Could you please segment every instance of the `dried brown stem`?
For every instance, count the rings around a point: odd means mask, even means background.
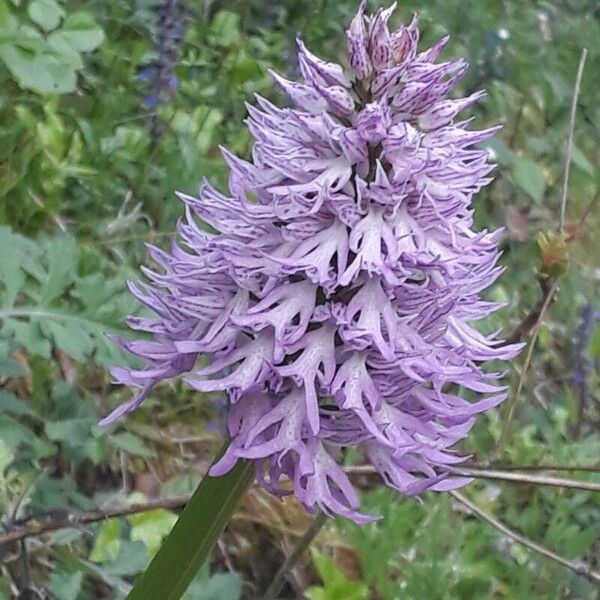
[[[552,471],[562,471],[583,472],[600,473],[600,464],[596,466],[559,465],[555,464],[539,465],[527,464],[519,465],[521,464],[514,465],[502,463],[494,463],[485,465],[473,462],[468,462],[464,463],[465,468],[482,469],[492,469],[500,471],[537,471],[541,472]]]
[[[293,550],[280,567],[264,595],[262,600],[276,600],[285,580],[287,574],[308,548],[325,524],[328,518],[325,513],[319,512],[310,526],[295,546]]]
[[[518,400],[524,387],[527,375],[531,362],[538,335],[546,313],[553,300],[558,287],[558,280],[554,280],[542,305],[538,317],[532,330],[523,367],[521,371],[515,392],[509,400],[505,419],[502,425],[501,434],[494,451],[492,460],[499,455],[507,438],[514,415]]]
[[[559,229],[562,233],[564,229],[566,216],[566,208],[568,196],[570,169],[572,158],[574,134],[577,107],[580,91],[583,72],[587,56],[587,48],[583,48],[581,54],[578,67],[575,83],[571,108],[568,139],[566,148],[565,159],[564,179],[563,184],[561,207]]]
[[[0,536],[0,546],[21,540],[33,536],[37,536],[64,528],[72,528],[105,520],[135,514],[160,508],[174,510],[184,507],[192,495],[183,496],[151,500],[120,507],[105,509],[96,509],[91,511],[78,513],[69,513],[62,517],[38,522],[31,518],[22,526],[14,529]]]
[[[587,491],[600,492],[600,483],[584,481],[579,481],[571,479],[540,475],[536,475],[528,473],[508,472],[500,470],[485,469],[479,468],[456,468],[458,474],[476,478],[481,478],[511,482],[558,487]]]
[[[0,546],[13,543],[31,537],[35,537],[65,528],[74,528],[109,519],[121,517],[157,509],[177,510],[183,508],[191,498],[190,494],[176,497],[156,499],[108,509],[96,509],[91,511],[78,513],[67,513],[57,518],[37,521],[33,515],[17,527],[0,536]],[[505,472],[510,470],[521,471],[533,470],[548,471],[577,471],[600,472],[600,467],[582,467],[563,465],[538,466],[534,465],[498,465],[493,469],[475,464],[467,464],[463,467],[457,468],[455,472],[478,479],[489,479],[509,482],[565,488],[596,492],[600,492],[600,483],[581,481],[571,479],[519,473]],[[372,465],[345,466],[345,472],[350,475],[368,475],[377,473]]]
[[[600,492],[600,483],[576,480],[572,479],[530,474],[531,473],[517,473],[491,469],[484,467],[475,468],[471,466],[469,467],[457,467],[453,470],[455,474],[471,477],[475,479],[483,479],[504,481],[514,483],[520,483],[574,489],[584,491]],[[376,474],[377,472],[373,466],[369,465],[355,466],[345,467],[345,472],[350,475],[363,475]]]
[[[494,457],[498,456],[502,448],[508,434],[518,399],[522,391],[530,364],[537,337],[546,312],[555,298],[555,294],[558,288],[558,281],[555,279],[541,280],[542,290],[542,299],[521,322],[510,336],[508,336],[507,343],[514,343],[523,339],[531,330],[531,337],[528,347],[525,362],[519,378],[516,390],[509,401],[506,417],[503,423],[501,434],[493,454]],[[574,87],[570,118],[568,139],[566,147],[564,175],[561,206],[558,230],[562,233],[565,225],[566,209],[568,194],[570,168],[572,159],[574,132],[578,100],[581,87],[581,82],[588,50],[584,48],[581,53]]]
[[[574,561],[566,559],[538,543],[511,529],[493,516],[482,509],[472,502],[462,494],[456,491],[448,492],[461,504],[478,517],[512,540],[563,566],[584,577],[594,583],[600,583],[600,573],[594,571],[587,565],[580,561]]]
[[[521,342],[526,338],[539,321],[544,306],[548,301],[551,305],[555,299],[555,294],[550,295],[554,287],[555,279],[541,278],[540,285],[542,292],[542,298],[521,321],[517,326],[505,340],[504,345],[509,345]]]

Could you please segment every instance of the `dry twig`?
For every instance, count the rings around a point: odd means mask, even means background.
[[[581,54],[578,67],[575,83],[571,108],[568,138],[565,155],[565,165],[560,217],[559,228],[560,233],[564,230],[566,214],[566,209],[568,193],[570,170],[572,159],[573,145],[575,124],[578,100],[579,97],[583,72],[587,56],[587,48],[583,48]]]
[[[191,494],[176,497],[156,499],[108,509],[97,509],[86,512],[65,514],[59,518],[38,521],[32,516],[21,521],[18,527],[11,528],[7,533],[0,535],[0,546],[66,528],[73,528],[109,519],[121,517],[161,508],[175,510],[183,508],[191,498]],[[467,464],[455,469],[456,473],[478,479],[487,479],[518,483],[565,488],[585,491],[600,492],[600,483],[522,473],[506,472],[512,470],[521,471],[536,470],[545,471],[552,470],[600,472],[600,468],[556,465],[547,466],[525,465],[518,466],[500,465],[492,469],[474,464]],[[372,465],[345,466],[345,472],[350,475],[369,475],[378,473]]]
[[[140,503],[135,503],[125,506],[107,509],[96,509],[91,511],[78,513],[69,513],[62,517],[43,521],[34,521],[32,517],[25,521],[24,525],[13,529],[0,536],[0,546],[30,537],[37,536],[64,528],[72,528],[105,520],[139,513],[160,508],[174,510],[184,507],[192,496],[190,494],[177,497],[158,499]]]
[[[500,470],[464,468],[456,468],[458,474],[470,477],[504,481],[510,482],[566,488],[587,491],[600,492],[600,483],[585,481],[578,481],[571,479],[539,475],[535,475],[528,473],[508,472]]]
[[[492,469],[500,471],[537,471],[541,472],[554,471],[562,471],[583,472],[600,473],[600,464],[595,466],[560,465],[558,464],[543,464],[539,465],[531,464],[518,464],[494,463],[485,465],[473,462],[468,462],[464,463],[465,468],[482,469]]]
[[[594,571],[587,565],[580,561],[574,561],[566,559],[536,542],[531,540],[519,533],[512,530],[500,521],[476,505],[463,495],[456,491],[448,492],[461,504],[467,508],[472,513],[492,526],[497,530],[514,541],[577,573],[592,582],[600,584],[600,573]]]
[[[507,438],[518,400],[521,394],[526,381],[527,374],[531,363],[536,342],[547,311],[554,298],[555,294],[558,289],[558,280],[555,280],[551,286],[541,308],[536,322],[531,332],[531,337],[528,346],[523,367],[520,374],[514,394],[512,394],[508,402],[506,416],[503,422],[501,433],[493,453],[492,461],[499,455]]]
[[[558,279],[549,279],[546,283],[542,282],[543,292],[543,297],[541,301],[521,322],[514,332],[508,338],[512,343],[522,340],[531,329],[531,335],[524,364],[520,375],[515,393],[510,398],[500,437],[493,453],[493,458],[498,456],[507,437],[514,414],[517,402],[524,385],[541,325],[548,309],[553,300],[558,289]],[[581,53],[574,87],[570,118],[568,137],[565,154],[565,164],[561,206],[558,231],[562,233],[564,229],[567,203],[570,169],[572,158],[574,133],[577,107],[583,73],[588,50],[584,48]]]
[[[540,281],[542,296],[538,303],[534,306],[507,337],[504,342],[504,345],[511,345],[523,341],[536,325],[540,319],[544,305],[548,302],[548,298],[550,298],[548,306],[554,302],[556,295],[551,292],[555,279],[543,278]]]
[[[495,470],[484,467],[455,467],[452,472],[458,475],[470,477],[476,479],[485,479],[545,486],[574,489],[584,491],[600,492],[600,483],[576,480],[572,479],[535,475],[528,473],[522,473],[508,472],[505,470]],[[345,467],[345,472],[350,475],[367,475],[378,473],[372,465],[360,465],[356,466]]]
[[[280,567],[264,595],[262,600],[276,600],[280,590],[284,583],[287,574],[308,548],[314,539],[327,521],[328,517],[324,512],[318,512],[313,522],[302,537],[297,543],[291,553]]]

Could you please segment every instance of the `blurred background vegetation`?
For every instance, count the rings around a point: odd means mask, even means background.
[[[223,439],[224,399],[194,394],[177,382],[162,385],[135,415],[106,430],[95,423],[129,393],[111,384],[107,366],[122,359],[103,334],[122,330],[124,316],[140,310],[125,287],[145,258],[145,242],[166,246],[182,210],[172,191],[195,192],[204,175],[223,187],[228,177],[218,144],[246,157],[251,152],[244,105],[256,92],[282,102],[266,75],[268,66],[295,77],[294,38],[298,31],[316,54],[341,61],[345,47],[344,29],[357,8],[356,0],[89,0],[0,0],[0,520],[6,532],[89,510],[182,495],[192,491]],[[449,33],[453,38],[445,57],[466,56],[473,66],[457,92],[488,89],[488,99],[473,113],[478,127],[501,123],[504,129],[487,147],[498,164],[495,182],[477,198],[476,213],[479,227],[505,227],[503,263],[507,271],[488,296],[508,305],[485,326],[510,332],[540,300],[538,233],[557,229],[573,82],[582,46],[590,51],[581,89],[567,209],[568,263],[559,294],[542,326],[499,460],[506,464],[600,465],[599,311],[600,159],[600,8],[595,0],[404,0],[395,22],[418,10],[425,44]],[[365,527],[334,521],[321,532],[310,555],[291,572],[283,597],[319,600],[594,599],[600,594],[586,579],[515,544],[462,509],[446,495],[425,494],[422,502],[402,498],[365,476],[357,479],[367,510],[385,515],[381,522]],[[162,508],[0,546],[0,598],[76,600],[123,597],[174,522],[177,512]],[[212,563],[188,591],[188,600],[258,598],[311,519],[293,500],[281,502],[252,489],[218,547]],[[513,528],[562,555],[600,570],[600,493],[477,480],[464,493]],[[480,462],[489,457],[501,435],[506,409],[483,416],[465,448]],[[514,391],[524,356],[507,373]],[[600,481],[593,472],[581,478]]]

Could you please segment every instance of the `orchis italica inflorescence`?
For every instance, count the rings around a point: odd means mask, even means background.
[[[203,181],[198,197],[179,194],[187,210],[170,253],[151,247],[150,254],[162,271],[144,270],[151,283],[131,286],[136,297],[156,313],[156,318],[130,318],[130,327],[153,334],[153,341],[119,341],[124,348],[145,360],[145,369],[113,369],[117,381],[140,389],[139,394],[103,420],[106,424],[137,408],[159,380],[185,374],[187,383],[201,392],[225,392],[230,400],[228,427],[231,443],[223,458],[210,470],[214,476],[228,472],[240,458],[255,460],[257,482],[275,494],[293,493],[309,508],[345,516],[360,522],[371,519],[359,513],[358,495],[338,462],[341,447],[359,446],[387,484],[405,494],[449,490],[465,484],[467,479],[453,475],[453,466],[464,459],[450,448],[469,434],[476,414],[498,405],[507,395],[496,374],[481,370],[483,361],[511,359],[519,349],[477,332],[468,324],[499,308],[479,296],[499,275],[498,232],[473,232],[471,197],[490,181],[486,152],[473,146],[495,133],[496,127],[476,132],[456,116],[483,96],[480,92],[459,100],[446,97],[468,68],[464,61],[436,62],[448,39],[418,53],[417,19],[390,34],[388,23],[393,7],[365,17],[363,2],[347,33],[349,69],[317,58],[297,41],[302,82],[291,82],[273,72],[273,79],[291,99],[292,108],[280,108],[258,96],[258,107],[248,106],[248,126],[254,139],[251,163],[222,150],[230,169],[228,196]],[[472,402],[456,394],[459,387],[471,391]],[[207,367],[196,367],[200,355],[211,357]],[[196,220],[210,224],[217,233],[208,233]]]

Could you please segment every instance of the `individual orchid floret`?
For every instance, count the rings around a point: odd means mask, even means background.
[[[364,107],[358,115],[357,119],[356,130],[361,139],[366,142],[376,145],[382,141],[387,135],[388,130],[392,124],[390,106],[386,98],[380,101],[371,103]]]
[[[394,31],[389,27],[394,7],[366,15],[363,1],[347,32],[348,69],[314,56],[299,39],[298,52],[302,81],[295,82],[273,73],[274,83],[289,97],[289,107],[280,108],[261,96],[248,109],[247,125],[254,141],[249,161],[222,150],[230,171],[228,193],[203,182],[197,197],[180,193],[186,213],[178,228],[178,239],[169,252],[150,248],[156,270],[144,269],[150,283],[131,287],[137,298],[157,315],[153,318],[131,317],[129,325],[153,338],[142,341],[115,340],[145,362],[143,368],[114,368],[115,380],[138,389],[138,394],[103,420],[107,424],[138,407],[159,381],[181,375],[196,390],[224,394],[229,401],[227,452],[210,470],[213,475],[225,474],[240,460],[254,461],[257,483],[274,494],[293,494],[308,507],[366,522],[372,518],[359,513],[359,498],[341,464],[344,447],[359,447],[387,485],[407,495],[450,490],[469,482],[457,474],[456,465],[465,458],[455,446],[468,436],[477,414],[495,407],[507,396],[498,373],[485,368],[485,362],[511,360],[520,346],[503,344],[495,335],[485,335],[471,324],[499,308],[479,296],[500,274],[498,245],[500,232],[473,231],[472,197],[491,180],[487,153],[476,145],[495,133],[496,127],[477,131],[457,115],[484,97],[479,91],[465,98],[447,97],[467,70],[463,59],[437,62],[449,39],[445,38],[419,53],[418,18]]]
[[[308,333],[299,341],[289,346],[290,355],[300,352],[299,356],[293,362],[277,367],[278,374],[283,377],[290,378],[293,382],[304,390],[307,413],[307,422],[311,430],[315,435],[319,433],[320,424],[319,419],[318,386],[326,386],[331,383],[335,373],[336,364],[335,355],[335,336],[336,330],[333,323],[329,322]]]

